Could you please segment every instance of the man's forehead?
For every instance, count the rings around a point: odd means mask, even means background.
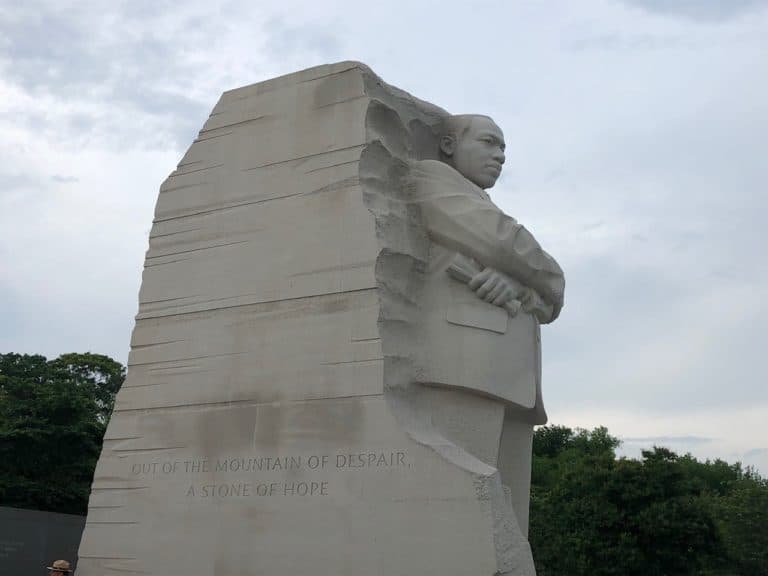
[[[502,140],[503,140],[503,132],[499,126],[489,117],[477,115],[472,117],[469,127],[470,131],[475,135],[479,135],[481,133],[487,133],[495,136]]]

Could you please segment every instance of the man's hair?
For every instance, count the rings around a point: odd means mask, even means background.
[[[473,119],[480,117],[492,120],[489,116],[477,114],[461,114],[459,115],[451,115],[444,118],[438,125],[438,157],[441,161],[452,164],[452,159],[443,152],[441,142],[444,137],[449,137],[457,141],[464,136],[470,130]]]
[[[480,117],[492,120],[491,118],[485,115],[475,114],[448,115],[439,125],[438,132],[439,137],[447,136],[451,136],[458,139],[466,134],[469,130],[474,119]]]

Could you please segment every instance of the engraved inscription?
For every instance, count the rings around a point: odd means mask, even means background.
[[[24,543],[20,541],[10,540],[0,540],[0,558],[8,558],[11,554],[16,552],[21,549],[24,545]]]
[[[318,482],[265,483],[252,484],[248,483],[214,484],[190,485],[186,493],[186,497],[210,498],[217,497],[221,498],[262,496],[313,496],[317,495],[328,496],[328,481]]]
[[[196,499],[225,499],[279,497],[320,497],[329,495],[331,485],[336,473],[349,473],[346,471],[381,471],[389,469],[407,469],[412,467],[405,450],[350,452],[326,454],[250,456],[232,456],[212,458],[185,458],[136,462],[130,463],[130,474],[135,477],[158,476],[190,476],[190,482],[185,484],[184,497]],[[295,480],[296,472],[308,474],[320,473],[323,477]],[[204,479],[199,480],[194,476],[205,475]],[[289,476],[276,479],[276,474]]]

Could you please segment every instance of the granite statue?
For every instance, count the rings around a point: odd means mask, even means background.
[[[539,324],[554,322],[563,306],[564,274],[555,260],[545,252],[528,230],[498,208],[486,192],[499,178],[506,157],[503,131],[488,117],[476,115],[449,116],[439,127],[439,159],[413,162],[410,177],[424,227],[432,242],[427,270],[427,302],[424,306],[425,325],[434,328],[426,337],[424,371],[419,373],[416,380],[431,386],[444,386],[464,394],[477,393],[499,404],[495,416],[501,429],[499,441],[496,436],[476,437],[476,428],[490,417],[486,408],[480,406],[473,422],[470,403],[465,404],[462,428],[447,426],[446,435],[488,464],[499,468],[523,534],[527,534],[531,447],[533,425],[547,422],[541,395]]]
[[[382,302],[380,322],[385,358],[391,357],[393,369],[384,375],[390,401],[405,431],[458,464],[471,470],[494,469],[500,484],[488,489],[499,491],[496,514],[506,519],[496,536],[507,544],[497,551],[499,566],[515,565],[508,573],[533,573],[533,562],[527,540],[533,426],[547,422],[541,392],[540,324],[554,322],[563,307],[564,277],[560,267],[527,229],[497,207],[486,191],[496,183],[506,159],[504,134],[492,119],[479,115],[441,115],[426,127],[420,119],[409,119],[380,102],[369,109],[368,129],[378,136],[363,154],[361,169],[368,202],[377,218],[377,229],[382,248],[377,269]]]
[[[556,319],[563,303],[563,274],[558,266],[526,229],[496,207],[486,192],[498,178],[504,162],[504,134],[487,116],[456,116],[389,85],[362,63],[345,62],[312,68],[224,93],[175,170],[160,187],[144,270],[125,383],[118,394],[95,475],[76,576],[179,575],[252,576],[371,573],[392,576],[535,575],[527,536],[531,428],[546,418],[541,399],[539,325]]]

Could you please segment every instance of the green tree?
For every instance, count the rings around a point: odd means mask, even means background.
[[[125,366],[107,356],[89,353],[82,354],[71,353],[62,355],[49,363],[57,375],[67,379],[71,385],[87,389],[98,407],[100,420],[106,424],[113,408],[115,397],[125,378]]]
[[[725,546],[727,566],[732,566],[735,571],[724,570],[725,574],[738,574],[742,576],[768,576],[768,481],[747,469],[736,481],[731,484],[729,491],[712,499],[714,516]]]
[[[601,427],[592,431],[574,430],[562,427],[545,427],[537,430],[534,440],[530,540],[540,576],[632,576],[636,575],[679,576],[700,574],[712,559],[723,555],[721,539],[710,511],[701,498],[707,486],[698,478],[690,474],[677,455],[663,447],[644,452],[642,460],[616,459],[615,452],[620,442]]]
[[[85,513],[93,473],[100,451],[106,424],[114,402],[114,397],[125,376],[125,369],[121,364],[105,356],[93,354],[66,354],[50,361],[39,355],[10,354],[0,354],[0,492],[0,505],[69,513]]]

